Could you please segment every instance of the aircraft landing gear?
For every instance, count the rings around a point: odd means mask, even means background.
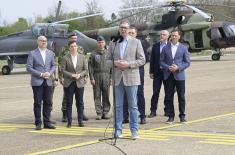
[[[5,75],[9,75],[11,72],[11,70],[9,66],[7,65],[6,65],[2,67],[2,74]]]
[[[213,61],[217,61],[221,59],[220,58],[223,54],[220,49],[218,49],[214,51],[213,50],[211,58]]]
[[[8,65],[4,65],[2,68],[2,74],[5,75],[9,75],[13,69],[13,67],[14,59],[13,59],[9,57],[7,61],[8,63]]]

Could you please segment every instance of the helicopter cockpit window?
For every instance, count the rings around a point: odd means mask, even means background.
[[[218,28],[213,28],[211,31],[211,38],[214,39],[221,38],[221,34]]]
[[[234,36],[235,34],[235,25],[229,25],[228,28],[232,36]]]
[[[38,23],[39,24],[35,24],[32,28],[32,31],[35,36],[45,35],[47,37],[65,37],[67,34],[68,29],[68,25],[66,24],[58,24]]]
[[[47,31],[46,33],[46,27],[41,26],[37,25],[35,25],[32,27],[32,31],[35,36],[46,35]]]

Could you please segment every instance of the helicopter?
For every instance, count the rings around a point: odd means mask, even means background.
[[[48,49],[52,50],[57,57],[63,46],[67,45],[67,38],[69,34],[68,30],[69,26],[68,24],[61,24],[68,20],[62,20],[60,21],[51,22],[45,23],[38,23],[34,24],[31,28],[22,32],[18,32],[16,33],[3,36],[0,36],[0,60],[7,60],[7,65],[2,66],[2,75],[6,75],[10,74],[14,67],[14,64],[26,64],[28,55],[31,50],[37,48],[37,38],[41,35],[46,36],[48,41]],[[86,36],[79,31],[75,30],[75,31],[71,33],[76,33],[78,37],[78,44],[83,47],[85,51],[90,51],[96,48],[96,41]],[[70,20],[74,20],[86,18],[94,16],[100,15],[98,12],[97,14],[87,15],[70,19]],[[58,18],[61,6],[61,1],[59,1],[56,13],[55,20]]]
[[[189,49],[190,52],[200,52],[203,50],[212,50],[211,60],[220,60],[221,55],[223,55],[221,49],[231,47],[235,47],[235,23],[222,21],[214,21],[213,16],[208,14],[201,10],[191,5],[187,5],[185,1],[171,1],[170,4],[164,5],[148,6],[144,7],[149,9],[149,11],[159,8],[166,7],[170,7],[169,11],[161,16],[160,22],[147,22],[143,24],[133,24],[138,30],[138,35],[141,39],[146,36],[150,37],[149,43],[151,45],[158,41],[160,35],[160,31],[165,29],[170,32],[174,29],[178,29],[182,32],[181,37],[181,42],[185,44]],[[112,26],[114,27],[101,28],[103,29],[90,30],[82,32],[89,37],[95,38],[99,35],[103,36],[108,40],[119,36],[118,26]],[[144,11],[140,11],[132,15],[137,15]],[[125,20],[123,18],[119,20]]]

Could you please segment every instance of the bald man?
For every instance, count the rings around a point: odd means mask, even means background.
[[[151,100],[151,106],[150,111],[151,111],[148,117],[151,118],[156,116],[156,114],[158,103],[159,96],[161,88],[163,81],[163,73],[162,69],[160,65],[160,55],[162,51],[163,47],[167,45],[169,36],[169,32],[166,30],[162,30],[160,33],[160,40],[159,42],[154,44],[152,48],[151,56],[150,61],[150,68],[149,75],[150,73],[150,78],[153,79],[153,94]],[[165,98],[164,101],[165,109],[164,107],[165,116],[168,116],[168,109],[165,103]]]
[[[43,120],[44,128],[51,129],[55,129],[55,126],[51,125],[50,119],[50,115],[52,106],[51,99],[52,87],[53,79],[53,75],[55,71],[56,67],[54,57],[54,53],[51,51],[47,49],[47,38],[44,36],[39,36],[37,40],[38,48],[30,52],[28,56],[26,69],[31,75],[31,85],[33,90],[34,102],[34,110],[35,122],[36,130],[41,130],[42,121],[41,118],[41,109],[44,109],[42,110],[43,116]],[[43,101],[43,108],[41,108],[42,103]]]

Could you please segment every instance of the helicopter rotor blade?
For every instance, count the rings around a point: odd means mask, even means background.
[[[188,5],[184,4],[182,4],[182,5],[187,7],[191,9],[202,16],[203,17],[209,20],[211,20],[211,16],[210,16],[206,13],[199,9],[193,6]]]
[[[208,6],[211,7],[209,6],[214,7],[222,7],[235,8],[235,6],[223,5],[207,4],[188,4],[188,5],[200,7]]]
[[[59,21],[53,22],[53,24],[57,24],[66,22],[71,21],[83,19],[90,17],[99,16],[103,15],[105,13],[100,12],[98,13],[92,14],[78,17],[67,19]]]
[[[152,8],[155,6],[151,5],[147,5],[147,6],[133,7],[125,8],[118,10],[118,12],[127,11],[134,10],[143,9]]]
[[[212,10],[204,8],[199,8],[202,10],[204,10],[212,13],[216,15],[224,17],[233,21],[234,22],[235,22],[235,18],[222,14],[216,12]]]

